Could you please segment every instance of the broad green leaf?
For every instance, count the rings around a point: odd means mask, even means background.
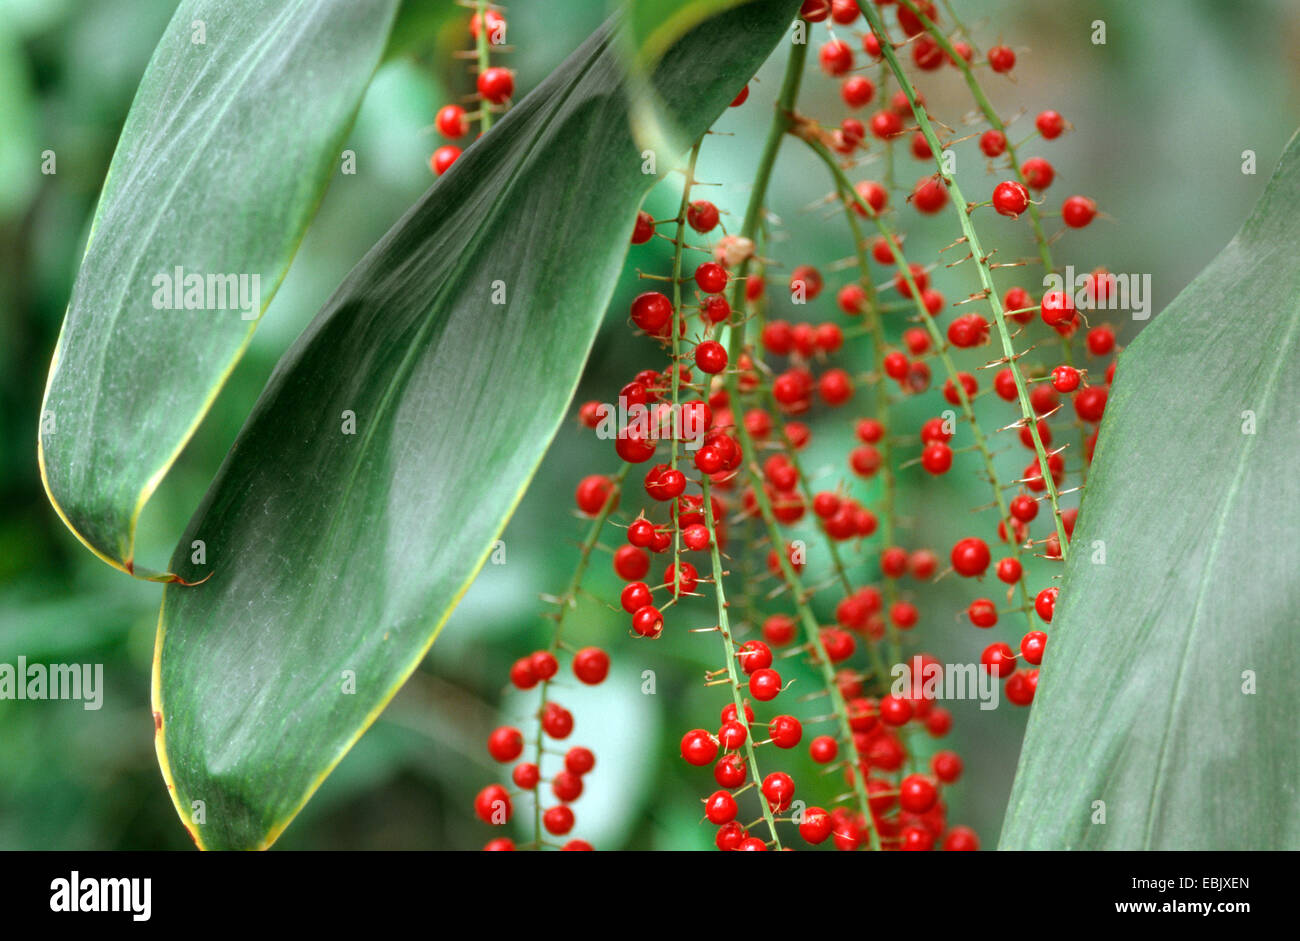
[[[1235,239],[1122,353],[1076,529],[1001,842],[1003,849],[1300,849],[1300,753],[1295,723],[1300,711],[1300,584],[1296,534],[1300,526],[1300,481],[1295,466],[1300,447],[1300,255],[1300,145],[1293,137],[1260,203]]]
[[[176,11],[142,79],[110,167],[51,367],[42,412],[39,458],[50,499],[70,529],[97,555],[113,566],[149,577],[165,577],[135,567],[134,534],[140,512],[209,407],[252,336],[252,331],[281,281],[330,178],[338,169],[341,144],[386,43],[397,0],[244,0],[219,4],[185,0]],[[180,288],[196,275],[205,289],[187,296]]]
[[[605,26],[480,139],[358,265],[279,365],[173,557],[172,568],[199,587],[166,586],[153,674],[159,760],[182,819],[203,848],[269,846],[423,658],[451,611],[486,559],[564,416],[625,257],[636,208],[653,183],[633,134],[614,24]],[[757,0],[703,24],[671,47],[653,77],[660,96],[677,103],[679,122],[697,136],[705,130],[764,60],[794,16],[796,0]],[[206,545],[206,565],[191,563],[194,540]],[[206,823],[192,823],[192,801],[204,801]],[[660,172],[677,155],[660,154]]]

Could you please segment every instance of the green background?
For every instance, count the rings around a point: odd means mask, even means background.
[[[0,849],[184,848],[188,845],[155,767],[149,706],[149,670],[160,588],[117,574],[88,554],[54,516],[41,489],[35,461],[36,422],[45,375],[98,191],[137,82],[173,7],[157,0],[0,0],[0,661],[104,663],[104,707],[86,712],[78,702],[0,702]],[[1109,216],[1053,247],[1060,263],[1150,274],[1158,312],[1236,232],[1297,123],[1300,15],[1284,3],[1115,2],[1072,2],[1064,12],[1025,2],[961,3],[958,9],[983,46],[1002,38],[1021,54],[1014,83],[986,76],[985,87],[1004,116],[1053,107],[1074,123],[1077,131],[1054,142],[1034,141],[1021,156],[1046,155],[1058,170],[1047,209],[1074,191],[1092,196]],[[505,535],[506,565],[488,565],[453,617],[426,662],[281,839],[285,848],[474,848],[491,835],[469,810],[474,791],[501,775],[482,747],[488,731],[504,719],[523,723],[533,701],[502,696],[509,663],[548,638],[536,594],[563,590],[584,528],[569,510],[577,477],[617,466],[611,447],[567,424]],[[438,142],[430,127],[436,107],[469,91],[469,82],[447,50],[468,46],[457,23],[411,44],[417,55],[381,68],[349,138],[359,172],[336,178],[288,276],[229,385],[143,516],[138,558],[160,568],[281,353],[360,257],[431,182],[426,160]],[[578,719],[572,743],[594,747],[599,761],[578,804],[576,834],[603,848],[703,848],[711,843],[692,802],[712,790],[710,776],[676,757],[676,740],[687,728],[713,724],[723,699],[697,682],[702,670],[716,666],[717,643],[680,614],[657,644],[630,642],[623,616],[588,598],[566,628],[568,640],[610,648],[615,672],[598,690],[559,689],[557,697]],[[957,702],[950,744],[966,759],[964,780],[947,794],[951,821],[973,824],[986,846],[996,839],[1026,716],[1008,705],[991,714]],[[822,168],[791,140],[779,160],[769,203],[790,236],[771,250],[785,266],[842,257],[850,250],[843,221],[818,204],[828,188]],[[778,58],[762,71],[745,108],[729,111],[703,149],[698,176],[724,185],[707,191],[737,225],[782,64]],[[525,90],[570,52],[604,16],[600,3],[549,0],[510,8],[511,65]],[[640,271],[665,273],[669,258],[654,244],[633,251],[578,399],[608,399],[637,369],[663,365],[651,343],[631,338],[622,321]],[[943,548],[964,531],[970,507],[987,502],[988,488],[969,472],[934,481],[904,471],[901,506],[918,533],[908,544]],[[974,593],[950,579],[924,591],[918,639],[943,659],[971,661],[990,638],[953,618]],[[850,438],[852,407],[820,420],[807,465],[834,483]],[[932,114],[956,127],[972,105],[954,70],[921,78]],[[904,207],[909,257],[929,261],[953,238],[949,216],[921,223]],[[845,115],[834,85],[809,72],[801,110],[832,121]],[[980,215],[980,233],[1007,258],[1029,253],[1022,227]],[[971,195],[990,186],[971,143],[959,149],[958,177]],[[914,428],[939,407],[934,393],[898,409],[901,427]],[[612,599],[619,585],[602,556],[586,583],[596,596]],[[646,205],[658,219],[673,215],[679,196],[669,181]],[[952,300],[967,292],[970,273],[938,273],[937,286]],[[898,181],[907,187],[924,171],[899,149]],[[814,319],[837,319],[830,290],[807,314]],[[1013,473],[1028,460],[1016,445],[998,466]],[[779,763],[802,782],[803,750]],[[1242,151],[1257,153],[1257,175],[1241,173]],[[40,174],[41,153],[57,154],[57,174]],[[1108,25],[1105,46],[1088,39],[1097,18]],[[644,670],[656,671],[656,695],[641,694]],[[854,344],[844,358],[861,363],[869,348]],[[1027,133],[1028,117],[1013,125],[1013,141]],[[1014,642],[1019,633],[1002,624],[997,638]],[[965,369],[983,360],[977,352],[959,360]]]

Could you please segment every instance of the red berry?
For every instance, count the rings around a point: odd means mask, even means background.
[[[523,752],[524,740],[522,733],[519,729],[507,726],[503,726],[494,730],[489,737],[487,745],[489,753],[497,762],[511,762]]]
[[[961,775],[963,768],[963,764],[960,757],[954,752],[949,750],[945,750],[935,753],[931,760],[931,770],[940,781],[946,784],[955,782]]]
[[[934,784],[925,776],[918,774],[911,774],[901,780],[899,787],[899,804],[902,809],[911,813],[924,814],[934,807],[938,799],[938,791]]]
[[[1022,184],[1016,181],[1003,181],[997,185],[993,191],[992,200],[994,207],[998,213],[1012,218],[1016,218],[1027,209],[1030,199],[1028,189]]]
[[[728,279],[727,271],[723,266],[714,262],[705,262],[697,266],[694,276],[696,282],[700,289],[707,294],[718,294],[725,290]]]
[[[1055,326],[1073,320],[1076,315],[1076,311],[1073,298],[1067,291],[1054,290],[1045,293],[1041,301],[1040,308],[1043,321],[1050,326]]]
[[[480,73],[477,82],[478,91],[486,100],[495,104],[500,104],[506,101],[513,94],[514,88],[513,74],[507,69],[499,67],[491,67]]]
[[[1036,127],[1045,139],[1055,139],[1064,131],[1065,125],[1064,119],[1058,112],[1051,110],[1045,110],[1037,115],[1035,122]]]
[[[1025,181],[1031,189],[1042,190],[1050,186],[1054,179],[1054,167],[1044,158],[1034,157],[1024,161],[1021,168]]]
[[[833,76],[841,75],[851,70],[853,66],[853,54],[849,45],[841,40],[834,39],[825,43],[819,50],[819,60],[823,70]]]
[[[863,107],[871,101],[875,93],[875,87],[869,79],[863,76],[850,76],[844,80],[841,86],[841,96],[847,105],[854,108]]]
[[[1076,195],[1067,198],[1062,205],[1062,218],[1066,225],[1075,228],[1081,228],[1087,226],[1097,214],[1097,207],[1095,201],[1083,196]]]
[[[641,636],[653,638],[658,637],[663,627],[662,615],[658,609],[651,605],[647,605],[634,612],[632,620],[632,628],[634,632]]]
[[[718,341],[708,340],[697,345],[694,352],[694,358],[697,365],[704,373],[715,374],[722,372],[726,367],[728,362],[727,350]]]
[[[937,442],[933,442],[926,445],[922,453],[922,465],[930,473],[937,476],[946,473],[952,466],[952,452],[948,445]]]
[[[602,475],[589,475],[580,482],[575,493],[575,500],[580,511],[588,516],[595,516],[604,508],[614,491],[614,483],[609,477]]]
[[[705,816],[712,823],[716,825],[722,825],[734,820],[738,812],[738,806],[735,800],[728,792],[720,790],[713,793],[705,802]]]
[[[970,604],[967,610],[968,615],[974,626],[981,628],[990,628],[996,624],[998,620],[996,605],[989,599],[981,598],[974,601]]]
[[[575,821],[573,811],[565,805],[558,805],[548,809],[543,813],[542,820],[543,825],[548,832],[554,835],[564,835],[571,831]]]
[[[1048,587],[1039,592],[1035,599],[1035,611],[1043,620],[1050,623],[1052,620],[1059,591],[1058,587]]]
[[[966,537],[955,544],[951,553],[951,562],[957,573],[965,577],[973,577],[982,575],[987,568],[990,561],[990,554],[987,544],[981,539],[974,537]]]
[[[1108,395],[1106,386],[1090,386],[1081,390],[1074,395],[1073,402],[1075,410],[1080,419],[1092,423],[1099,422],[1103,417]]]
[[[1004,688],[1007,699],[1017,706],[1027,706],[1032,702],[1035,693],[1038,674],[1037,670],[1031,671],[1016,671],[1007,681]]]
[[[512,806],[509,795],[505,788],[497,784],[490,784],[482,789],[475,798],[474,807],[476,815],[485,823],[500,825],[508,822],[512,813]]]
[[[1065,393],[1073,392],[1080,384],[1081,376],[1078,370],[1068,365],[1060,365],[1052,370],[1052,385],[1058,392]]]
[[[838,753],[838,745],[834,738],[827,736],[817,736],[810,744],[810,755],[815,762],[822,764],[826,764],[834,760]]]
[[[687,222],[691,228],[700,233],[707,233],[716,227],[720,220],[720,212],[714,204],[705,200],[697,200],[690,204],[687,211]]]
[[[670,299],[659,292],[645,292],[633,300],[630,312],[631,319],[638,327],[648,333],[655,334],[664,330],[673,318],[673,308]]]
[[[432,156],[430,162],[431,169],[439,176],[444,174],[461,154],[461,149],[453,145],[447,145],[437,149]]]
[[[831,816],[822,807],[809,807],[804,810],[802,820],[798,827],[801,837],[810,844],[819,844],[825,841],[832,833],[834,826]]]
[[[980,137],[979,144],[981,150],[988,158],[995,158],[1002,155],[1006,151],[1007,141],[1004,133],[997,130],[988,130]]]
[[[773,669],[758,669],[750,676],[749,689],[755,699],[765,702],[773,699],[780,693],[782,686],[781,676]]]
[[[988,646],[981,655],[981,663],[986,666],[993,675],[1002,678],[1010,674],[1015,669],[1015,656],[1010,646],[1002,642],[996,642]]]
[[[687,732],[682,738],[680,748],[682,757],[689,763],[696,766],[701,766],[709,764],[716,758],[719,746],[716,740],[704,729],[697,729]]]
[[[1047,640],[1047,633],[1040,631],[1030,631],[1022,638],[1020,646],[1021,654],[1028,663],[1037,665],[1041,663]]]
[[[909,700],[891,695],[886,695],[879,700],[878,710],[880,721],[889,726],[902,726],[912,718],[912,707]]]
[[[1016,56],[1013,50],[1005,46],[998,45],[989,49],[987,55],[989,66],[996,73],[1007,73],[1015,66]]]
[[[786,810],[790,805],[793,799],[795,791],[795,785],[793,779],[787,774],[783,772],[773,772],[765,777],[761,786],[761,790],[773,812]]]
[[[512,779],[517,786],[524,790],[531,790],[537,787],[540,779],[540,770],[536,764],[526,762],[518,765],[512,770]]]
[[[946,205],[948,197],[947,187],[939,177],[925,177],[918,181],[913,191],[912,202],[921,213],[931,214],[938,212]]]
[[[458,105],[452,104],[443,107],[437,114],[435,123],[440,133],[449,138],[455,139],[464,136],[468,131],[468,122],[466,121],[464,108]]]
[[[620,547],[615,551],[613,560],[614,568],[619,577],[626,581],[636,581],[642,579],[648,573],[650,565],[650,557],[644,550],[630,545]]]
[[[802,736],[802,725],[795,717],[787,715],[780,715],[773,718],[769,723],[768,728],[769,736],[777,747],[788,749],[798,745]]]

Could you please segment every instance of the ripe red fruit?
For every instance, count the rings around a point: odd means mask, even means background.
[[[609,477],[602,475],[589,475],[581,480],[576,490],[575,500],[580,511],[588,516],[594,516],[600,512],[614,492],[614,483]]]
[[[658,609],[651,605],[647,605],[634,612],[632,620],[632,628],[634,632],[641,636],[653,638],[658,637],[663,627],[662,615]]]
[[[886,695],[879,700],[878,709],[880,721],[889,726],[902,726],[912,718],[912,706],[909,700],[890,695]]]
[[[860,181],[855,187],[855,192],[873,211],[878,213],[884,209],[888,202],[888,194],[884,187],[874,181]],[[867,216],[866,210],[855,200],[852,204],[854,209],[859,215]]]
[[[487,747],[492,758],[499,762],[507,762],[512,761],[522,753],[524,745],[523,733],[518,728],[503,726],[494,730],[488,738]]]
[[[642,579],[648,573],[650,565],[649,555],[642,549],[631,545],[619,547],[614,554],[613,562],[614,568],[619,577],[626,581],[636,581]]]
[[[608,654],[600,648],[594,647],[585,647],[576,652],[573,659],[572,669],[575,675],[582,683],[589,685],[596,685],[602,682],[607,677],[610,666],[610,660]]]
[[[1101,325],[1091,329],[1087,334],[1086,341],[1089,353],[1095,356],[1105,356],[1112,352],[1115,346],[1115,335],[1112,327]]]
[[[899,804],[902,809],[911,813],[924,814],[934,807],[938,799],[938,791],[934,784],[925,776],[918,774],[911,774],[902,779],[899,786]]]
[[[987,55],[989,66],[996,73],[1005,73],[1014,68],[1016,61],[1016,56],[1014,51],[1008,47],[999,45],[989,49]]]
[[[1052,385],[1058,392],[1065,393],[1073,392],[1080,384],[1081,376],[1078,370],[1068,365],[1061,365],[1054,368],[1052,372]]]
[[[1040,306],[1043,321],[1050,326],[1055,326],[1073,320],[1076,315],[1076,310],[1072,295],[1067,292],[1059,290],[1052,290],[1044,294]]]
[[[703,372],[710,374],[716,374],[721,372],[726,368],[728,361],[727,349],[718,341],[708,340],[697,345],[694,352],[694,358],[697,365]]]
[[[990,158],[995,158],[1002,155],[1006,151],[1007,145],[1006,135],[1001,131],[995,130],[990,130],[983,133],[979,140],[979,146],[984,155]]]
[[[705,200],[693,201],[688,207],[687,214],[687,222],[691,228],[700,233],[707,233],[717,226],[720,220],[720,212],[714,204]]]
[[[552,738],[559,739],[565,738],[572,732],[574,721],[572,713],[555,702],[548,702],[542,716],[542,727],[546,734]]]
[[[1004,688],[1006,698],[1016,706],[1027,706],[1032,702],[1036,689],[1038,674],[1037,670],[1031,671],[1016,671],[1007,681]]]
[[[975,851],[979,849],[979,841],[974,831],[965,826],[957,826],[952,828],[944,839],[942,845],[943,851]]]
[[[1043,620],[1050,623],[1053,617],[1054,610],[1059,592],[1059,587],[1048,587],[1039,592],[1035,599],[1035,611]]]
[[[474,809],[477,816],[485,823],[500,825],[508,822],[512,813],[512,804],[508,793],[504,787],[498,784],[490,784],[482,789],[477,795],[474,802]]]
[[[548,651],[541,650],[532,654],[529,659],[535,674],[541,680],[548,680],[555,676],[559,669],[558,662],[553,654]]]
[[[451,104],[445,106],[438,111],[435,122],[440,133],[449,138],[455,139],[464,136],[468,131],[468,123],[465,116],[465,109],[459,105]]]
[[[990,599],[982,598],[974,601],[970,604],[967,610],[968,615],[974,626],[987,629],[992,627],[998,622],[998,616],[996,606]]]
[[[707,294],[718,294],[725,290],[728,279],[727,270],[721,265],[714,262],[705,262],[697,266],[694,276],[695,280],[701,291]]]
[[[832,39],[821,46],[819,53],[819,61],[822,69],[830,75],[835,76],[841,75],[851,70],[853,66],[853,54],[851,48],[843,40]]]
[[[940,178],[931,176],[922,179],[917,182],[912,195],[912,202],[921,213],[931,214],[938,212],[946,205],[948,197],[947,187]]]
[[[826,403],[831,406],[841,405],[848,401],[853,395],[853,385],[849,375],[844,369],[836,368],[827,371],[820,378],[818,382],[818,389],[821,396]]]
[[[634,299],[630,311],[631,320],[645,332],[654,334],[663,331],[673,318],[672,302],[664,295],[658,292],[645,292]]]
[[[810,755],[814,761],[820,764],[826,764],[834,760],[838,753],[838,745],[834,738],[827,736],[819,736],[812,740],[809,747]]]
[[[992,199],[994,207],[998,213],[1012,218],[1016,218],[1027,209],[1030,199],[1028,189],[1022,184],[1016,181],[1003,181],[996,186],[993,192]]]
[[[889,110],[880,110],[873,115],[870,122],[871,133],[882,140],[897,136],[903,132],[904,126],[902,119],[897,113]]]
[[[518,689],[525,690],[533,688],[539,681],[529,658],[524,657],[514,662],[510,671],[510,678],[513,685]]]
[[[783,772],[773,772],[765,777],[761,786],[761,790],[773,812],[786,810],[790,805],[793,799],[795,791],[795,785],[793,779],[787,774]]]
[[[961,775],[963,768],[963,764],[960,757],[954,752],[949,750],[945,750],[935,753],[931,760],[931,770],[940,781],[947,784],[955,782]]]
[[[970,373],[960,372],[957,377],[968,399],[972,398],[978,390],[977,380]],[[961,401],[957,389],[952,380],[948,379],[945,383],[943,393],[945,399],[954,406],[959,405]]]
[[[548,832],[554,835],[564,835],[571,831],[575,821],[573,811],[565,805],[558,805],[548,809],[543,813],[542,820],[543,825]]]
[[[526,762],[518,765],[512,770],[512,781],[520,788],[524,790],[531,790],[537,787],[540,779],[540,770],[536,764]]]
[[[1081,228],[1087,226],[1097,214],[1097,207],[1095,201],[1083,196],[1076,195],[1067,198],[1062,205],[1062,218],[1066,225],[1075,228]]]
[[[780,715],[772,718],[768,726],[769,737],[776,746],[782,748],[792,748],[799,744],[802,736],[802,725],[795,717],[787,715]]]
[[[776,646],[783,646],[790,643],[794,638],[796,631],[796,625],[790,617],[782,614],[776,614],[768,617],[763,623],[762,632],[765,640],[770,644]]]
[[[952,452],[948,445],[937,442],[933,442],[926,445],[922,453],[922,466],[930,473],[937,476],[946,473],[952,466]]]
[[[1021,654],[1029,664],[1037,665],[1041,663],[1047,640],[1047,633],[1040,631],[1030,631],[1023,636],[1020,646]]]
[[[1089,386],[1079,391],[1074,395],[1073,402],[1075,410],[1080,419],[1092,423],[1099,422],[1103,416],[1108,396],[1106,386]]]
[[[847,105],[854,108],[863,107],[871,101],[875,93],[875,86],[869,79],[863,76],[850,76],[844,80],[841,86],[841,96]]]
[[[926,29],[925,24],[911,8],[901,2],[898,6],[898,24],[909,37],[918,35]],[[912,6],[932,22],[937,22],[937,15],[934,5],[928,0],[914,0]]]
[[[712,763],[717,755],[719,746],[716,740],[704,729],[695,729],[686,733],[681,740],[680,749],[682,757],[689,763],[696,766],[702,766]]]
[[[1035,120],[1035,126],[1045,139],[1055,139],[1064,131],[1065,125],[1064,119],[1058,112],[1051,110],[1046,110],[1039,113]]]
[[[1015,669],[1015,656],[1010,646],[1002,642],[996,642],[988,646],[981,655],[981,663],[986,666],[993,675],[1000,678],[1008,676]]]
[[[1045,158],[1034,157],[1025,161],[1022,165],[1022,173],[1028,186],[1037,190],[1043,190],[1050,186],[1054,179],[1054,168]]]
[[[745,782],[747,771],[745,763],[739,754],[733,753],[724,756],[717,763],[714,768],[715,781],[722,787],[731,788],[739,787]]]
[[[705,816],[712,824],[721,825],[734,820],[738,812],[738,806],[735,800],[728,792],[720,790],[713,793],[705,802]]]
[[[800,265],[792,270],[789,285],[792,294],[802,290],[804,299],[810,301],[816,298],[820,293],[824,284],[821,274],[815,267],[808,265]]]
[[[483,71],[479,76],[477,82],[478,91],[486,100],[495,104],[501,104],[510,98],[514,90],[514,83],[513,74],[507,69],[499,67],[492,67]]]
[[[1032,497],[1026,494],[1018,494],[1009,504],[1010,513],[1016,519],[1026,523],[1031,521],[1037,516],[1039,507],[1037,501]]]
[[[807,807],[803,813],[803,818],[798,827],[801,837],[810,844],[819,844],[825,841],[832,833],[834,824],[830,814],[820,807]]]
[[[955,544],[951,553],[951,562],[957,573],[965,577],[972,577],[982,575],[990,563],[990,554],[987,544],[981,539],[974,537],[966,537]]]
[[[781,692],[782,682],[780,675],[773,669],[760,669],[751,674],[749,684],[750,691],[754,698],[764,702],[772,700]]]
[[[444,174],[461,154],[461,149],[453,145],[447,145],[437,149],[432,156],[430,162],[431,168],[436,175],[440,176]]]

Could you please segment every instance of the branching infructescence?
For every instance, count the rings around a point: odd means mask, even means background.
[[[738,228],[726,233],[718,205],[694,195],[705,135],[689,151],[676,215],[659,221],[643,210],[633,223],[632,244],[671,243],[667,269],[636,272],[663,289],[640,292],[628,312],[632,327],[657,357],[606,401],[585,401],[577,415],[626,462],[617,476],[589,475],[577,487],[577,506],[594,520],[560,613],[568,609],[614,500],[622,496],[627,541],[612,552],[631,643],[677,643],[684,634],[720,637],[723,662],[705,670],[705,687],[726,687],[718,728],[691,728],[680,740],[682,758],[714,774],[701,798],[718,848],[755,850],[831,842],[839,849],[977,849],[974,831],[949,824],[941,790],[961,777],[961,758],[923,743],[947,735],[952,722],[932,679],[944,666],[924,651],[919,590],[950,572],[974,581],[993,573],[1006,588],[1007,608],[977,597],[964,612],[975,627],[991,628],[1007,613],[1027,622],[1018,652],[1002,641],[987,646],[978,665],[1016,706],[1033,701],[1040,664],[1058,589],[1029,590],[1030,546],[1051,560],[1064,558],[1075,512],[1059,505],[1066,464],[1049,442],[1057,394],[1073,394],[1080,429],[1101,419],[1106,391],[1070,364],[1068,340],[1079,322],[1073,303],[1037,305],[1021,287],[996,295],[993,264],[970,215],[986,205],[1005,216],[1026,215],[1046,274],[1054,271],[1050,243],[1029,192],[1050,184],[1050,165],[1021,160],[968,65],[975,53],[967,39],[949,42],[926,0],[889,4],[906,39],[895,41],[874,4],[865,3],[870,30],[858,33],[887,100],[867,126],[851,117],[832,129],[795,109],[808,59],[807,30],[830,19],[831,37],[818,50],[821,69],[843,80],[841,96],[850,109],[866,106],[878,92],[838,31],[862,21],[856,0],[806,0]],[[922,74],[955,62],[991,127],[978,146],[991,159],[1006,153],[1014,177],[998,185],[989,203],[967,204],[944,160],[940,138],[898,53],[906,48]],[[960,531],[945,572],[930,548],[905,549],[913,522],[899,507],[910,473],[941,481],[964,453],[972,454],[992,493],[997,538],[1008,551],[995,565],[986,539]],[[782,145],[793,135],[825,165],[853,242],[851,258],[811,265],[783,234],[773,170]],[[970,260],[978,271],[980,289],[953,306],[930,284],[938,264],[920,265],[905,252],[903,211],[889,206],[908,118],[917,123],[910,151],[928,170],[907,199],[923,218],[953,205],[961,226],[948,269]],[[816,433],[802,418],[817,404],[840,410],[856,400],[855,439],[834,483],[803,453]],[[824,289],[822,272],[852,271],[834,297],[845,322],[791,322],[771,315],[768,287],[787,265],[791,305],[813,304]],[[998,370],[990,390],[1018,410],[1001,428],[989,428],[976,375],[961,369],[960,352],[988,345],[994,327],[1001,354],[973,368]],[[533,846],[574,826],[569,801],[582,791],[580,772],[551,781],[561,805],[535,814]],[[930,393],[932,364],[949,410],[908,434],[899,402]],[[1035,458],[1018,480],[1000,472],[996,434],[1011,431]],[[535,762],[514,769],[536,791],[543,737],[564,737],[542,675],[542,727]],[[563,649],[557,632],[552,648],[520,661],[514,683],[528,687]],[[1047,379],[1023,367],[1034,350],[1053,350],[1060,342],[1066,358]],[[882,161],[885,183],[850,178],[863,152]],[[1088,334],[1088,354],[1105,357],[1115,350],[1111,328],[1095,326]],[[1040,500],[1051,507],[1054,533],[1043,540],[1029,538]],[[1068,226],[1086,225],[1096,208],[1080,197],[1062,212]],[[518,732],[504,727],[489,746],[494,756],[511,761]],[[647,464],[640,506],[623,483],[630,466]],[[945,308],[988,304],[993,320],[967,312],[941,327]],[[1015,54],[1000,45],[986,54],[994,72],[1012,68]],[[1065,129],[1059,115],[1045,111],[1037,124],[1047,139]],[[859,364],[845,342],[860,338],[872,352]],[[708,575],[698,572],[690,553],[708,553]],[[1036,341],[1030,332],[1039,313],[1050,330]],[[699,602],[710,584],[714,607],[705,615]],[[866,498],[854,493],[863,481],[880,483]],[[970,428],[970,442],[951,445],[963,425]],[[494,784],[479,799],[510,797]],[[649,575],[656,556],[666,559],[662,574]],[[872,241],[863,237],[864,218],[876,228]],[[688,251],[707,256],[690,271]],[[753,791],[760,814],[743,811]],[[818,615],[833,607],[833,625]]]

